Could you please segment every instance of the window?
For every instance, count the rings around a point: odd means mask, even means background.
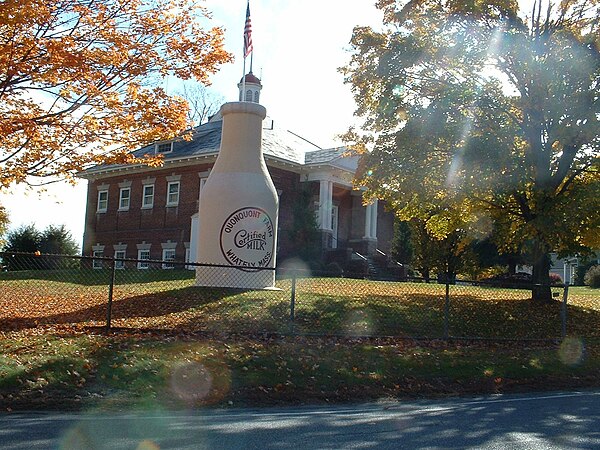
[[[121,188],[120,190],[119,203],[119,210],[122,211],[129,210],[130,202],[131,190],[128,186],[127,188]]]
[[[254,101],[255,103],[259,103],[259,91],[256,91],[254,94]]]
[[[188,245],[188,247],[185,248],[185,262],[188,263],[192,261],[190,261],[191,257],[191,250]],[[186,265],[185,268],[189,270],[194,270],[195,268],[195,267],[190,265]]]
[[[246,93],[245,101],[248,102],[252,102],[252,98],[253,98],[251,90],[247,90]]]
[[[162,260],[165,261],[174,261],[175,259],[176,253],[175,249],[163,249]],[[174,264],[171,264],[163,262],[162,267],[164,269],[172,269],[175,267]]]
[[[138,250],[138,261],[139,259],[137,266],[138,269],[148,269],[149,267],[149,263],[141,260],[150,260],[150,250],[146,249],[141,249],[143,250]]]
[[[169,206],[177,206],[179,202],[179,200],[180,182],[176,181],[174,182],[170,182],[168,183],[167,192],[167,201],[166,205]]]
[[[125,250],[119,250],[115,251],[114,256],[115,260],[120,259],[119,261],[115,261],[115,268],[118,269],[124,269],[125,267],[125,263],[122,259],[126,258],[126,254]]]
[[[203,177],[205,178],[200,178],[199,193],[199,198],[201,197],[202,191],[207,180],[207,177]]]
[[[199,208],[199,203],[201,195],[202,195],[202,191],[208,179],[211,170],[210,169],[208,170],[203,172],[199,172],[198,174],[199,178],[199,189],[198,206]]]
[[[98,192],[97,212],[106,212],[108,207],[108,190],[102,190]]]
[[[148,184],[143,186],[142,208],[151,208],[153,207],[154,195],[154,185],[152,184]]]
[[[173,142],[160,142],[162,143],[158,143],[155,145],[156,153],[168,153],[172,152],[173,148]]]
[[[94,259],[92,263],[92,268],[95,269],[102,269],[103,267],[103,261]],[[105,255],[104,254],[103,250],[96,250],[98,251],[93,251],[93,257],[102,257]]]

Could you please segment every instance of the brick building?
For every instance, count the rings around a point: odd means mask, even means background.
[[[192,130],[192,141],[180,140],[159,142],[138,150],[135,154],[161,153],[164,157],[164,165],[158,169],[140,165],[118,165],[93,167],[80,175],[88,181],[87,203],[83,247],[84,255],[111,256],[120,258],[198,261],[195,249],[198,221],[199,193],[216,159],[220,147],[222,120],[218,115]],[[278,264],[288,257],[290,244],[288,234],[294,215],[301,212],[294,210],[295,197],[301,189],[310,189],[321,238],[322,256],[324,261],[333,253],[347,259],[358,253],[366,256],[374,254],[377,249],[388,254],[392,233],[393,216],[376,203],[363,207],[361,192],[352,189],[352,182],[357,166],[357,156],[348,156],[344,148],[322,149],[293,133],[278,127],[274,121],[268,118],[263,123],[262,145],[264,157],[280,199],[278,241]],[[258,102],[262,86],[259,79],[250,73],[245,78],[245,100]],[[240,98],[242,98],[242,83],[240,83]]]

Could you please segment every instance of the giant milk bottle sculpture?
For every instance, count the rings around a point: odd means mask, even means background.
[[[201,286],[229,287],[251,289],[262,289],[275,287],[275,270],[260,270],[260,268],[275,268],[278,213],[278,196],[262,156],[262,122],[266,115],[266,110],[261,104],[246,102],[225,103],[220,109],[223,120],[221,146],[216,162],[200,193],[198,250],[198,262],[216,265],[236,266],[240,268],[201,266],[196,269],[196,285]]]

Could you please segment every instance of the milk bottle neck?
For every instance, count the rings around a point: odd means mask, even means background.
[[[247,102],[233,102],[224,104],[221,108],[221,114],[223,118],[221,145],[219,157],[213,169],[218,172],[262,172],[266,169],[262,155],[262,124],[266,114],[266,108],[259,104]]]

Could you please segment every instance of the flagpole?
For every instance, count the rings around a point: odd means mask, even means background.
[[[244,43],[243,52],[244,60],[243,67],[242,86],[242,90],[241,97],[240,101],[245,101],[246,93],[245,85],[246,65],[246,59],[248,54],[252,55],[250,65],[251,63],[250,73],[252,70],[252,61],[253,49],[251,35],[251,26],[250,17],[249,0],[247,1],[246,18],[244,28]]]
[[[246,58],[244,55],[243,68],[242,85],[242,89],[240,101],[245,101],[245,80],[246,62]]]

